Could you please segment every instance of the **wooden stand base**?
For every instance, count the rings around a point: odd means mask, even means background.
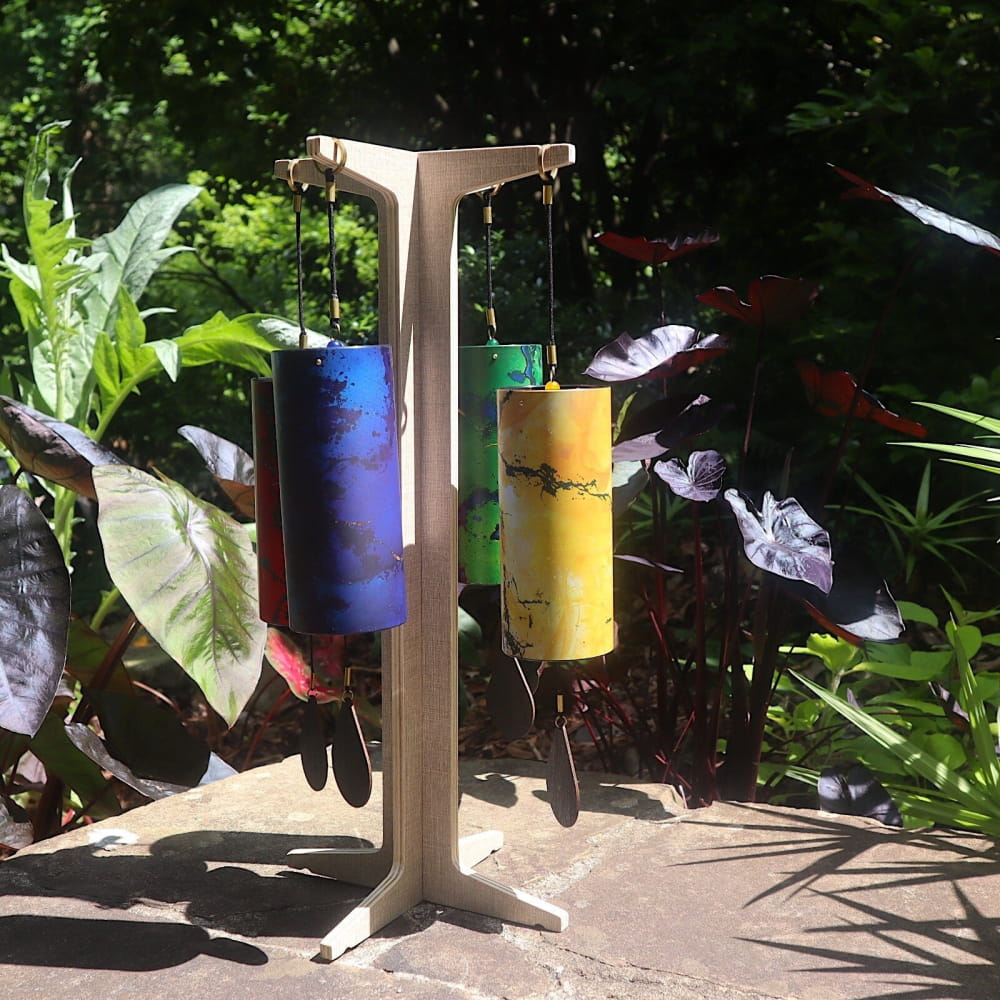
[[[291,865],[375,889],[321,941],[321,957],[332,960],[423,900],[558,932],[569,924],[564,910],[476,873],[471,867],[502,846],[502,834],[490,832],[458,840],[457,496],[458,491],[457,396],[458,356],[456,223],[458,202],[466,195],[572,164],[575,150],[568,144],[415,152],[314,135],[307,140],[307,159],[276,161],[275,177],[323,188],[329,170],[335,170],[338,189],[373,198],[379,215],[379,340],[392,346],[399,418],[408,621],[383,635],[383,847],[369,850],[306,850],[290,854]]]

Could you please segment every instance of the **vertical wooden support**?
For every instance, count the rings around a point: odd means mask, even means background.
[[[374,888],[370,895],[322,939],[321,956],[332,960],[423,900],[559,932],[568,925],[564,910],[472,871],[471,866],[502,845],[502,834],[488,833],[460,842],[458,837],[457,512],[458,473],[457,396],[458,356],[457,313],[458,277],[456,235],[458,202],[468,194],[572,164],[576,153],[570,144],[414,152],[314,135],[307,140],[307,159],[275,162],[275,177],[323,187],[325,170],[336,167],[338,188],[374,199],[379,216],[379,315],[381,340],[393,348],[399,414],[404,548],[408,605],[408,622],[383,634],[383,844],[369,851],[304,850],[291,853],[290,864]]]

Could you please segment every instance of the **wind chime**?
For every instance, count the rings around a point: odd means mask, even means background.
[[[310,663],[312,667],[312,636],[381,631],[406,621],[399,457],[391,348],[382,345],[348,346],[342,342],[336,270],[336,175],[343,162],[326,172],[325,197],[329,235],[330,339],[324,347],[309,348],[304,316],[301,212],[306,186],[294,180],[294,168],[288,173],[294,208],[299,349],[274,351],[271,356],[272,378],[255,379],[252,387],[261,619],[309,637]],[[330,761],[337,786],[350,805],[364,806],[371,794],[371,764],[354,705],[351,668],[346,669]],[[303,769],[311,788],[324,788],[327,772],[325,729],[315,692],[310,691],[301,738]]]
[[[542,381],[542,348],[540,344],[501,344],[497,339],[492,246],[493,222],[493,198],[500,186],[481,193],[485,241],[486,289],[485,311],[487,335],[486,344],[459,347],[459,425],[458,570],[460,583],[498,585],[501,581],[500,538],[500,515],[498,491],[497,432],[497,389],[540,385]]]
[[[501,644],[511,663],[502,665],[507,693],[498,693],[495,702],[508,707],[519,694],[532,697],[520,661],[572,660],[602,655],[614,647],[612,567],[611,408],[610,387],[562,386],[558,383],[554,309],[552,205],[555,171],[546,171],[540,161],[548,273],[548,342],[545,348],[545,382],[541,384],[541,346],[497,343],[490,244],[492,191],[484,194],[487,278],[487,344],[460,349],[460,577],[464,582],[501,583]],[[579,812],[579,791],[567,733],[563,696],[558,694],[547,782],[552,810],[562,825],[573,825]]]

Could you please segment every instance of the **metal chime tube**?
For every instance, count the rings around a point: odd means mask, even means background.
[[[278,351],[272,354],[278,458],[290,628],[301,633],[342,634],[380,630],[401,624],[406,619],[398,442],[390,348],[386,346],[346,347],[333,342],[325,348]]]
[[[280,495],[275,422],[273,378],[256,378],[251,381],[251,401],[255,474],[255,510],[257,533],[257,556],[260,619],[272,625],[288,626],[287,592],[285,581],[285,561],[280,502]]]
[[[498,494],[497,428],[497,389],[537,386],[542,382],[542,345],[503,345],[494,343],[459,348],[459,484],[458,507],[459,542],[459,582],[494,585],[501,583],[500,545],[499,541],[500,517]]]
[[[611,407],[609,387],[564,387],[502,390],[498,394],[499,498],[501,515],[502,601],[503,647],[508,654],[532,660],[561,660],[591,657],[609,652],[614,646],[612,553]]]

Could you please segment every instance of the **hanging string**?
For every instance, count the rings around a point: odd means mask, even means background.
[[[548,340],[545,350],[546,363],[548,367],[546,382],[556,388],[557,348],[555,335],[554,284],[553,218],[553,194],[555,173],[539,169],[542,182],[542,201],[546,222],[546,243],[548,290]]]
[[[336,216],[336,171],[332,168],[327,168],[325,175],[326,182],[325,191],[327,212],[328,234],[329,268],[330,283],[329,288],[329,297],[330,337],[340,343],[341,323],[340,302],[337,283],[335,222]]]
[[[488,336],[487,345],[497,344],[496,336],[497,330],[493,276],[492,233],[493,224],[492,207],[492,196],[499,190],[500,184],[492,189],[482,192],[483,204],[483,220],[485,231],[485,247],[487,292],[486,319]]]
[[[293,194],[293,207],[295,218],[295,246],[297,303],[299,334],[299,348],[304,349],[307,344],[307,335],[304,320],[304,277],[302,227],[302,202],[306,186],[298,182],[291,182]]]

